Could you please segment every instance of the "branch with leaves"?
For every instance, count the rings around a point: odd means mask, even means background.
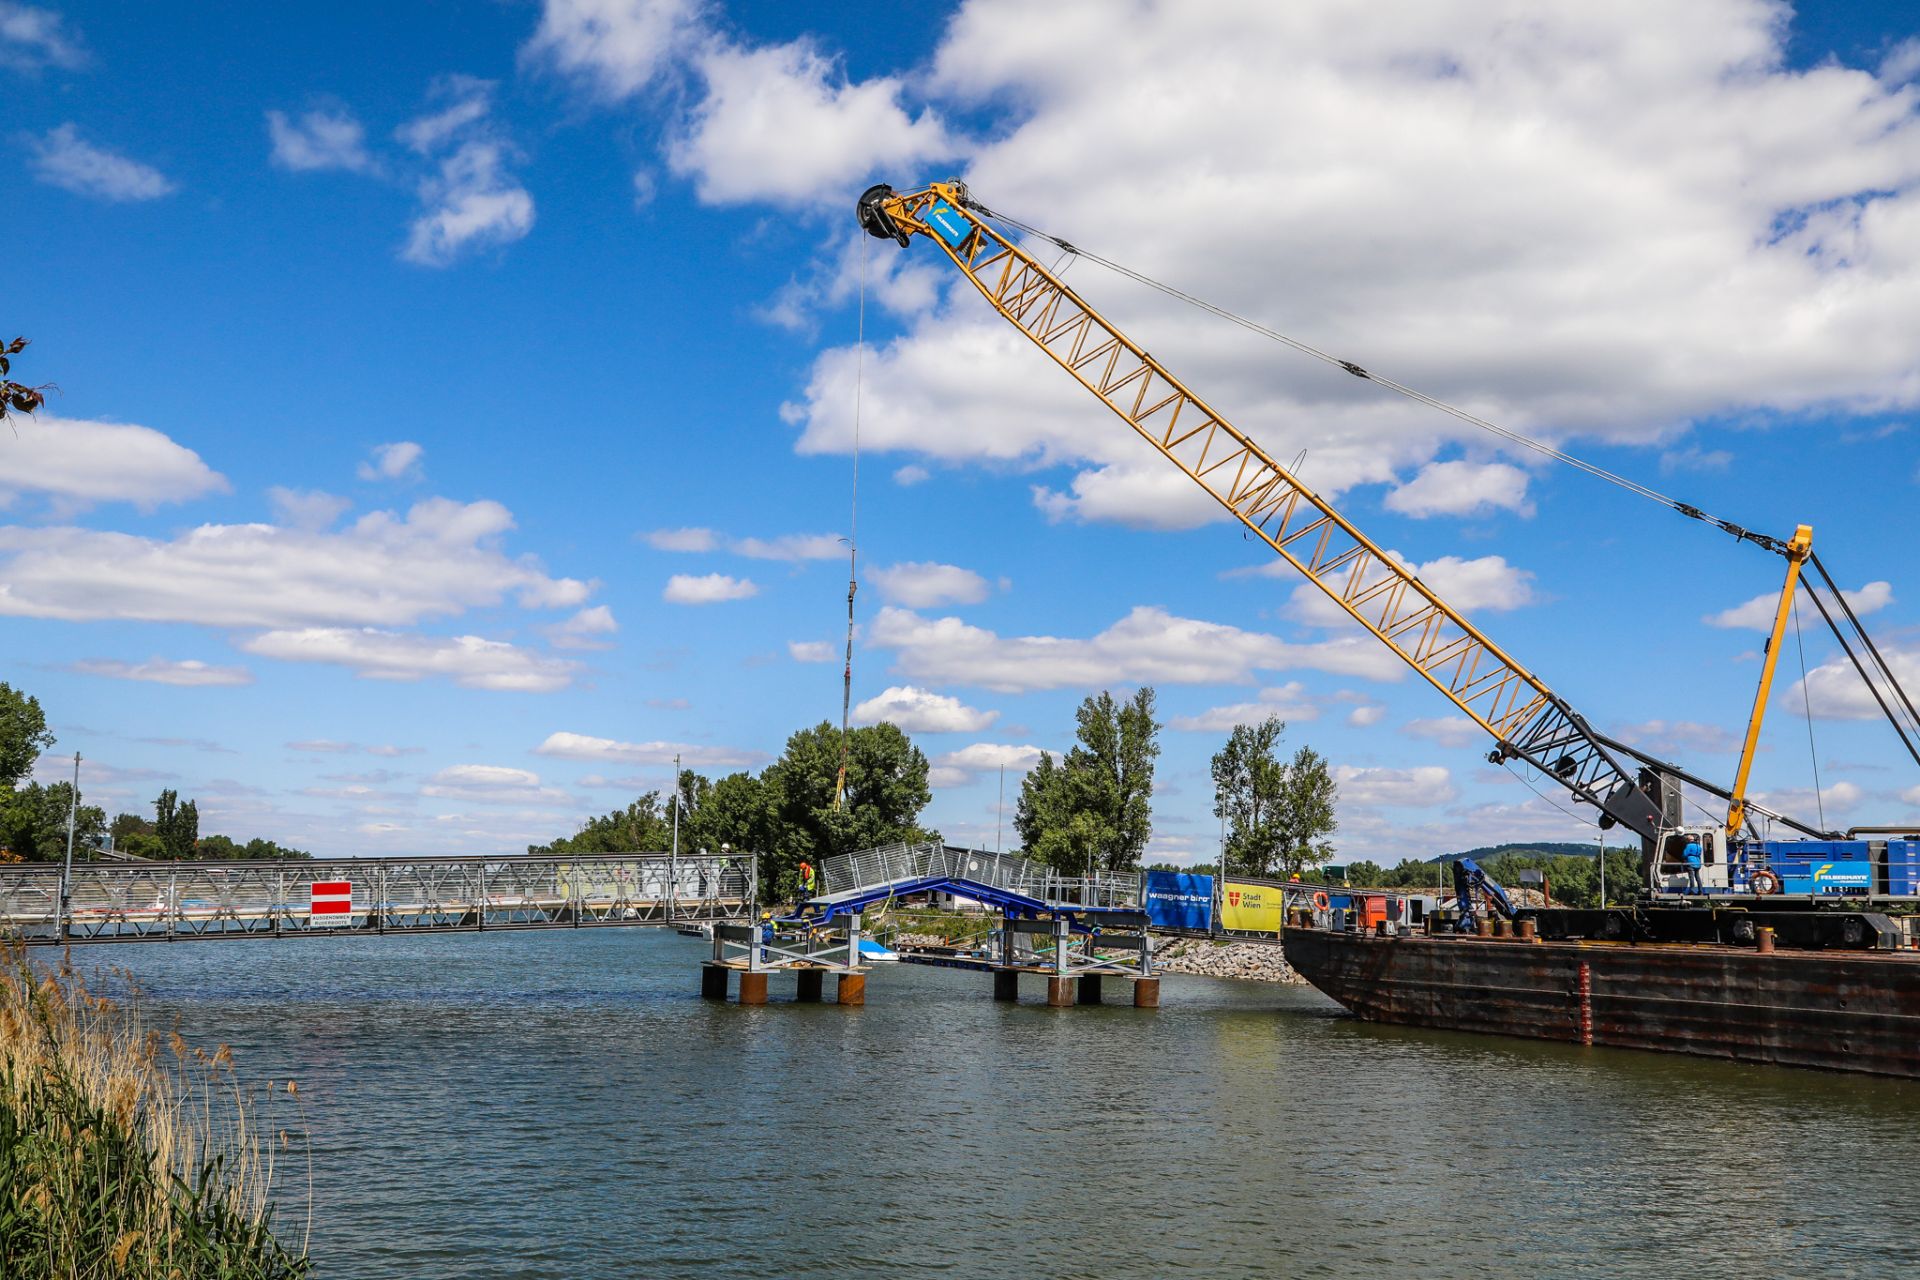
[[[17,337],[10,342],[0,345],[0,422],[4,422],[13,413],[32,414],[45,403],[44,392],[53,385],[30,386],[11,380],[12,357],[18,355],[30,342],[24,337]]]

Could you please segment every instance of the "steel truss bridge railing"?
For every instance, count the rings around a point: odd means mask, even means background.
[[[1044,864],[1016,855],[929,844],[898,844],[821,859],[819,898],[843,897],[891,885],[943,879],[969,882],[1063,906],[1124,908],[1141,906],[1141,875],[1136,872],[1099,873],[1083,877],[1062,877]]]
[[[378,934],[660,924],[750,919],[757,891],[755,862],[752,858],[635,853],[566,856],[369,858],[324,861],[76,863],[63,910],[60,865],[0,866],[0,934],[39,944],[353,934]],[[314,912],[315,882],[348,882],[352,909],[335,915]]]

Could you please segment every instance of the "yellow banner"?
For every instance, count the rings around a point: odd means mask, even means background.
[[[1230,931],[1279,933],[1284,917],[1283,890],[1278,886],[1248,884],[1229,880],[1224,883],[1221,926]]]

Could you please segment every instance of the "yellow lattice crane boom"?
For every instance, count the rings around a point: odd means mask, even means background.
[[[1663,826],[1660,780],[1652,770],[1624,765],[1625,748],[1597,733],[1564,700],[1395,559],[1094,309],[1046,267],[992,225],[992,215],[956,181],[903,193],[878,185],[861,196],[858,217],[869,233],[907,246],[917,234],[937,244],[994,308],[1261,539],[1494,738],[1493,761],[1523,760],[1601,811],[1601,826],[1621,825],[1651,842]]]

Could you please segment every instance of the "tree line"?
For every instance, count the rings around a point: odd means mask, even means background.
[[[529,854],[661,851],[671,848],[676,818],[681,852],[758,854],[763,897],[787,898],[798,890],[798,863],[893,843],[940,842],[940,833],[920,826],[920,813],[931,800],[928,760],[903,731],[889,722],[850,730],[845,739],[847,773],[844,791],[835,801],[843,739],[839,730],[826,721],[791,734],[780,757],[757,774],[742,770],[713,780],[691,769],[681,770],[670,794],[650,790],[622,808],[587,820],[575,834],[528,847]]]
[[[0,854],[17,861],[61,861],[66,857],[70,811],[72,816],[75,858],[86,858],[110,837],[116,850],[148,859],[306,859],[308,854],[259,837],[242,843],[221,834],[200,836],[197,805],[169,788],[156,799],[153,820],[123,812],[109,822],[102,807],[84,804],[84,794],[76,796],[70,780],[44,784],[28,780],[43,752],[56,742],[37,699],[0,682]]]
[[[742,770],[715,779],[684,768],[671,788],[650,790],[618,809],[587,819],[575,833],[528,846],[528,854],[655,852],[672,848],[678,821],[678,847],[684,854],[758,853],[762,886],[770,899],[790,897],[798,888],[797,864],[894,843],[940,842],[941,835],[920,822],[931,795],[927,757],[890,721],[848,731],[846,793],[835,803],[843,735],[826,721],[791,734],[780,757],[758,773]],[[1044,751],[1022,782],[1013,820],[1023,853],[1069,876],[1138,870],[1151,837],[1154,776],[1160,749],[1155,690],[1144,686],[1122,700],[1108,690],[1085,698],[1075,714],[1075,745],[1059,756]],[[1213,761],[1217,814],[1226,820],[1228,870],[1241,875],[1269,875],[1306,869],[1330,859],[1336,789],[1324,758],[1306,746],[1284,761],[1277,753],[1286,726],[1272,717],[1258,725],[1238,726]]]
[[[1486,854],[1481,851],[1435,860],[1408,859],[1389,869],[1365,860],[1347,867],[1347,883],[1354,887],[1434,891],[1438,885],[1443,896],[1452,892],[1450,862],[1457,856],[1472,856],[1491,878],[1509,890],[1521,886],[1521,871],[1542,871],[1555,905],[1592,909],[1601,905],[1599,860],[1594,852],[1558,852],[1567,846],[1544,849],[1509,847]],[[1606,900],[1612,904],[1632,899],[1642,883],[1641,850],[1636,846],[1605,849]]]
[[[1076,714],[1076,744],[1057,762],[1046,752],[1023,782],[1014,823],[1027,853],[1069,875],[1138,870],[1152,832],[1151,803],[1160,724],[1155,715],[1155,690],[1144,686],[1123,702],[1107,691],[1084,699]],[[1227,872],[1258,877],[1297,874],[1332,859],[1337,787],[1324,757],[1305,745],[1285,760],[1278,753],[1286,726],[1275,716],[1255,725],[1236,725],[1210,764],[1215,793],[1214,816],[1223,820]]]

